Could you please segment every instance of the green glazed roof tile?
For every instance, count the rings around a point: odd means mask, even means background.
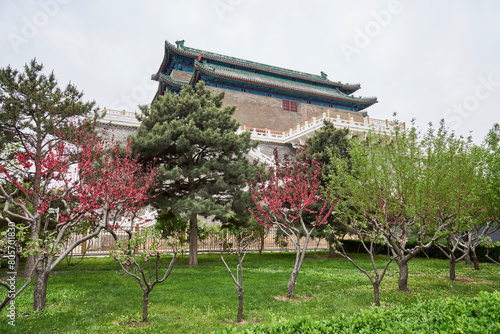
[[[191,56],[196,58],[200,56],[215,59],[226,62],[243,65],[248,67],[295,77],[298,77],[332,85],[348,90],[352,90],[354,91],[360,88],[360,84],[345,84],[338,82],[334,82],[322,77],[321,75],[316,75],[298,71],[291,70],[283,68],[246,60],[234,57],[219,54],[202,50],[184,46],[178,48],[167,41],[165,41],[166,46],[173,51],[180,54]]]

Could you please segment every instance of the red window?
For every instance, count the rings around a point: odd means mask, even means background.
[[[282,100],[282,109],[285,111],[297,112],[297,102],[295,101],[286,100]]]

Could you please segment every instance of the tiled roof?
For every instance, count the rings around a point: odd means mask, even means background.
[[[173,79],[173,78],[165,74],[161,73],[159,75],[160,79],[174,86],[181,87],[189,85],[187,84],[189,83],[185,82]]]
[[[376,102],[377,98],[360,98],[347,95],[341,92],[338,88],[334,87],[317,86],[312,84],[308,84],[279,78],[274,76],[242,70],[234,69],[228,67],[211,64],[209,63],[205,64],[195,61],[195,68],[210,75],[231,79],[242,82],[253,83],[274,88],[299,92],[340,100],[364,104],[372,104]]]
[[[321,76],[283,68],[246,60],[197,49],[183,46],[178,48],[167,41],[164,42],[166,46],[175,53],[181,54],[193,57],[201,56],[206,58],[213,59],[236,65],[243,65],[243,66],[269,72],[310,80],[338,87],[353,92],[360,88],[360,84],[346,84],[331,81]]]

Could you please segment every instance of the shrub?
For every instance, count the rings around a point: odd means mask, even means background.
[[[316,321],[306,318],[289,322],[285,322],[272,326],[258,326],[247,328],[238,328],[230,325],[218,333],[224,334],[237,333],[245,333],[249,334],[256,333],[278,334],[287,333],[482,333],[500,333],[500,291],[490,293],[481,292],[479,296],[471,299],[460,297],[432,300],[426,302],[422,301],[410,306],[405,306],[390,308],[371,308],[350,316],[343,315],[332,320]]]

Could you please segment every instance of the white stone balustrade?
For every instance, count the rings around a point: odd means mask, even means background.
[[[105,123],[110,123],[114,125],[137,127],[140,125],[140,122],[137,120],[135,112],[130,112],[123,110],[116,110],[104,108],[101,113],[106,115],[98,122]]]
[[[237,132],[250,131],[252,139],[260,141],[273,142],[284,144],[289,143],[295,146],[304,144],[308,137],[312,137],[316,131],[323,126],[325,120],[330,121],[336,128],[349,128],[350,132],[357,133],[367,132],[371,130],[380,133],[385,132],[390,133],[395,127],[387,120],[374,119],[367,116],[363,117],[358,115],[354,116],[353,114],[332,112],[329,111],[324,113],[319,117],[314,117],[310,120],[286,131],[280,131],[261,128],[242,126]],[[102,123],[110,123],[113,125],[134,127],[138,127],[141,123],[137,120],[135,112],[131,112],[108,109],[104,108],[105,117],[99,121]],[[404,128],[405,124],[396,125]],[[255,156],[262,156],[254,151]]]
[[[372,119],[367,116],[362,118],[363,122],[357,117],[347,116],[350,119],[343,119],[339,113],[323,113],[320,118],[314,117],[309,121],[302,124],[298,124],[297,127],[289,129],[289,131],[281,132],[265,129],[266,130],[243,126],[240,131],[250,131],[252,139],[262,141],[285,143],[290,143],[293,145],[301,145],[319,129],[324,125],[324,120],[328,121],[338,128],[347,128],[354,133],[358,133],[367,132],[371,130],[380,133],[385,132],[390,133],[395,127],[387,120]],[[397,125],[404,128],[405,123]]]

